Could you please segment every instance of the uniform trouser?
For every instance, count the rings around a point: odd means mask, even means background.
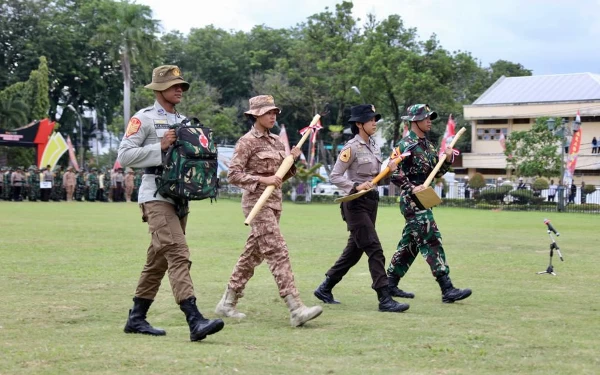
[[[116,185],[113,197],[113,201],[115,202],[119,202],[123,201],[123,187],[121,182],[116,182]]]
[[[16,201],[21,201],[22,199],[21,195],[22,187],[23,186],[13,186],[12,188],[13,200]]]
[[[73,185],[66,185],[65,187],[66,191],[66,195],[67,201],[72,201],[73,199],[73,195],[75,190],[75,186]]]
[[[326,272],[326,276],[334,280],[341,280],[346,274],[361,258],[364,252],[368,257],[368,265],[372,280],[372,289],[378,289],[388,285],[385,269],[385,258],[382,247],[375,229],[375,225],[378,206],[378,200],[366,195],[351,201],[342,203],[341,206],[343,217],[347,224],[350,234],[347,244],[339,258],[333,266]]]
[[[433,216],[432,209],[418,211],[406,219],[406,223],[396,251],[392,257],[388,271],[390,275],[394,274],[401,278],[406,274],[419,252],[425,259],[429,266],[434,277],[448,275],[450,271],[447,263],[445,254],[441,240],[441,235]]]
[[[133,192],[133,186],[127,186],[126,184],[125,189],[126,201],[129,202],[131,201],[131,197]]]
[[[50,196],[51,192],[51,189],[47,188],[43,188],[45,189],[41,189],[41,200],[46,202],[49,201]]]
[[[190,254],[185,235],[187,216],[180,220],[177,216],[174,205],[163,201],[153,201],[140,204],[142,212],[142,219],[147,222],[152,237],[147,252],[147,259],[141,274],[135,294],[136,297],[154,300],[162,280],[167,271],[173,294],[177,303],[195,295],[190,275],[191,261],[189,260]]]
[[[233,270],[228,284],[229,288],[240,294],[242,293],[247,283],[254,274],[254,269],[264,261],[265,259],[278,287],[280,296],[284,297],[291,294],[296,298],[299,294],[296,288],[290,262],[288,248],[279,228],[280,211],[265,206],[251,223],[251,231],[249,235],[243,252]],[[252,208],[244,208],[244,214],[246,218]]]

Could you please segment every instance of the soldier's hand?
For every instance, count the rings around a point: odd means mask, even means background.
[[[273,185],[277,188],[280,188],[282,183],[282,179],[279,177],[275,175],[268,177],[261,177],[259,181],[261,184],[268,185]]]
[[[423,185],[417,185],[419,186],[415,186],[412,190],[413,193],[417,193],[418,192],[426,189],[427,188]]]
[[[295,146],[291,149],[291,154],[293,155],[294,159],[294,160],[298,160],[299,157],[301,153],[301,150]]]
[[[161,149],[162,151],[166,151],[175,141],[177,137],[176,138],[176,134],[175,129],[169,129],[163,136],[161,139]]]
[[[446,160],[447,162],[451,162],[453,158],[453,149],[451,147],[447,147],[445,150]]]
[[[372,188],[373,186],[373,184],[369,181],[367,181],[357,186],[356,190],[359,191],[364,190],[368,190]]]

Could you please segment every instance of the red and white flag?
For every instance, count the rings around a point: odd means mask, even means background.
[[[311,129],[312,129],[312,134],[310,135],[309,156],[309,166],[312,166],[314,164],[314,160],[316,151],[316,140],[318,131],[323,128],[319,119],[313,126],[308,126],[300,130],[300,133],[303,134]]]
[[[409,128],[409,124],[407,122],[403,122],[403,131],[402,138],[407,137],[410,131]]]
[[[452,141],[456,133],[455,132],[455,123],[453,119],[451,113],[450,115],[447,124],[445,132],[441,142],[440,151],[440,155],[444,153],[446,148]]]
[[[506,140],[504,134],[505,133],[501,133],[500,137],[499,138],[499,142],[504,152],[506,149]]]
[[[74,149],[70,136],[67,136],[66,144],[67,143],[69,157],[70,163],[74,168],[77,171],[79,171],[79,168]]]
[[[287,155],[289,155],[291,151],[289,150],[291,150],[289,142],[289,138],[288,138],[286,129],[285,128],[284,124],[281,124],[281,130],[279,134],[280,141],[282,142],[285,148],[286,154]]]

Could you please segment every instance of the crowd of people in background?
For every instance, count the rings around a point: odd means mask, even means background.
[[[75,171],[74,167],[68,167],[63,171],[62,167],[56,166],[53,170],[49,165],[41,169],[33,166],[26,169],[20,166],[15,168],[4,166],[0,167],[0,200],[20,202],[28,200],[34,202],[64,201],[69,202],[75,201],[102,202],[136,202],[143,171],[135,171],[130,168],[125,169],[119,168],[112,170],[108,168],[102,169],[92,168],[88,170]]]

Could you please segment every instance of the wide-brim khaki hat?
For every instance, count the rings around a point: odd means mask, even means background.
[[[178,67],[174,65],[164,65],[158,67],[153,70],[152,78],[152,82],[144,87],[156,91],[162,91],[166,90],[176,84],[181,84],[183,91],[187,91],[191,85],[184,80]]]
[[[247,115],[251,115],[259,117],[272,110],[277,109],[279,114],[282,110],[274,104],[274,98],[270,95],[259,95],[249,99],[249,107],[250,107],[248,111],[244,112]]]

